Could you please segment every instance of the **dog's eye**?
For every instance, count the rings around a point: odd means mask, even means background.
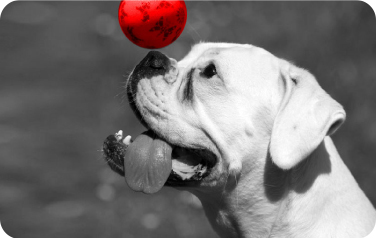
[[[216,68],[214,64],[210,63],[212,64],[210,64],[201,72],[201,76],[208,78],[210,78],[217,74]]]

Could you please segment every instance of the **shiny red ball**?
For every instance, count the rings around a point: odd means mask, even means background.
[[[187,11],[185,3],[183,0],[162,1],[158,0],[138,1],[126,0],[122,0],[119,6],[118,13],[118,18],[122,31],[131,42],[141,47],[151,49],[162,48],[169,45],[177,39],[183,31],[187,20]]]

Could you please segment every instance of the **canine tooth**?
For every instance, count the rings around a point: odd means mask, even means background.
[[[123,131],[121,130],[119,130],[116,134],[115,132],[115,136],[118,142],[119,141],[122,139],[123,135]]]
[[[126,145],[129,145],[131,142],[131,136],[129,135],[125,137],[122,142]]]

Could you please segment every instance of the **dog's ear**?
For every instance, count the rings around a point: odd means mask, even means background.
[[[323,140],[325,136],[333,134],[344,121],[346,116],[345,112],[341,105],[331,98],[319,85],[314,77],[307,71],[281,60],[281,72],[285,93],[274,122],[271,136],[270,147],[270,154],[274,163],[279,167],[283,169],[289,169],[293,167],[312,153]]]

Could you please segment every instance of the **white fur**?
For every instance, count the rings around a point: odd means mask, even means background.
[[[173,144],[195,148],[206,148],[216,154],[219,160],[212,173],[201,182],[200,186],[188,189],[200,199],[210,223],[221,237],[290,237],[304,237],[309,238],[330,237],[353,238],[366,236],[374,227],[376,216],[375,209],[359,187],[337,152],[329,135],[333,133],[345,119],[345,113],[342,107],[325,92],[310,73],[274,56],[268,52],[255,46],[223,43],[200,43],[192,48],[191,52],[172,68],[178,71],[176,78],[170,79],[176,72],[140,80],[136,104],[148,124],[162,137]],[[183,92],[186,85],[187,73],[194,67],[193,80],[193,99],[184,101]],[[215,64],[218,75],[204,79],[200,74],[210,61]]]

